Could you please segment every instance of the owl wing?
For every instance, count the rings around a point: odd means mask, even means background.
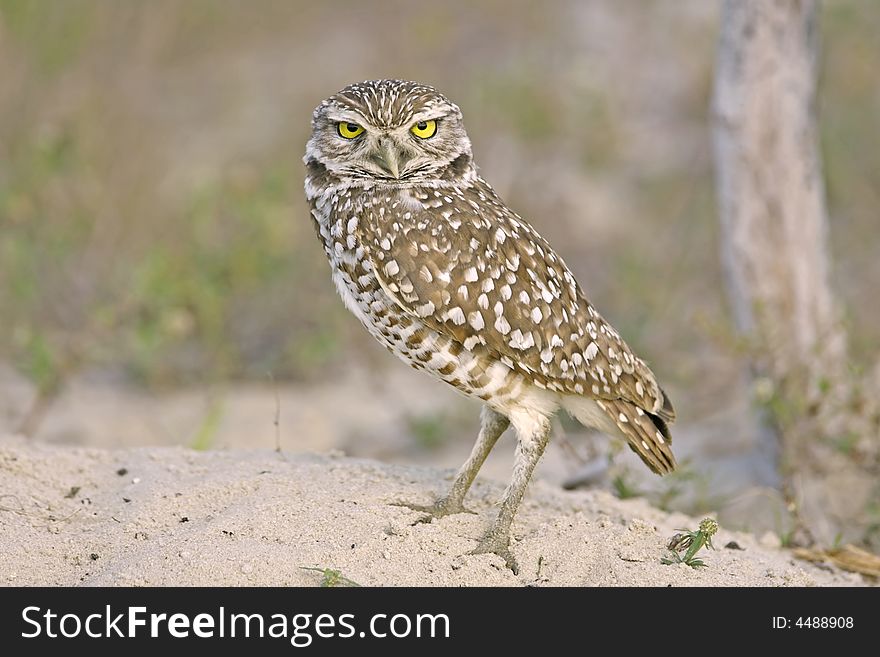
[[[505,207],[488,186],[472,191],[473,198],[461,191],[438,197],[438,206],[388,218],[372,215],[360,227],[360,239],[376,276],[386,293],[404,310],[441,333],[452,337],[468,350],[484,350],[543,389],[604,400],[601,406],[626,434],[648,420],[643,410],[655,418],[650,444],[653,448],[657,429],[669,441],[666,423],[674,420],[674,410],[647,365],[632,353],[620,336],[589,303],[565,263],[532,227]],[[658,448],[664,454],[645,454],[640,434],[638,454],[655,470],[665,472],[675,466],[668,449]]]

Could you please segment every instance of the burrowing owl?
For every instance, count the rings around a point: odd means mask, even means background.
[[[667,423],[674,421],[674,409],[649,368],[594,309],[563,260],[535,230],[508,207],[478,174],[459,108],[431,86],[393,79],[352,84],[321,103],[315,110],[305,157],[307,172],[305,188],[315,226],[331,266],[333,280],[346,306],[377,340],[405,362],[484,402],[481,430],[471,454],[458,473],[449,493],[429,508],[415,507],[437,517],[464,511],[463,500],[478,471],[500,435],[513,423],[518,439],[512,479],[503,496],[499,515],[474,553],[498,553],[516,571],[509,545],[510,527],[533,470],[548,443],[553,413],[563,408],[585,425],[622,436],[650,469],[662,475],[676,468]]]

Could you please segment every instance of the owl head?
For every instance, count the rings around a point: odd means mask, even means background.
[[[462,175],[472,167],[471,145],[464,128],[460,108],[432,87],[419,83],[396,80],[373,80],[349,85],[320,104],[313,113],[312,134],[307,145],[305,162],[319,164],[341,179],[361,179],[376,182],[415,182],[440,179],[451,179]]]

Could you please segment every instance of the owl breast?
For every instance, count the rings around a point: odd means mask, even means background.
[[[408,190],[395,190],[388,193],[349,188],[340,190],[328,189],[309,197],[317,232],[329,261],[334,284],[345,305],[361,322],[374,338],[407,364],[453,386],[465,395],[481,399],[500,409],[519,402],[530,393],[530,387],[522,376],[481,349],[467,349],[458,341],[433,329],[423,320],[403,310],[381,285],[365,252],[358,229],[360,223],[368,213],[385,215],[385,207],[404,208],[418,202]]]

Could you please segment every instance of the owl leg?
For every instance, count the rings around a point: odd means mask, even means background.
[[[406,504],[400,505],[429,514],[423,521],[463,512],[470,512],[463,506],[463,501],[479,470],[499,438],[507,428],[510,423],[507,417],[485,406],[481,414],[481,428],[476,442],[469,457],[459,470],[451,488],[445,496],[437,500],[433,505],[425,506]]]
[[[492,526],[472,554],[494,553],[504,559],[508,567],[517,575],[518,566],[509,548],[510,532],[511,526],[532,474],[548,443],[551,429],[551,422],[547,416],[531,411],[511,413],[511,418],[518,435],[518,441],[512,478],[503,496],[500,510]]]

